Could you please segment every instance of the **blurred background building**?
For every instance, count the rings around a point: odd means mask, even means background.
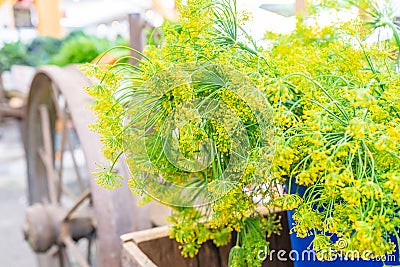
[[[154,3],[159,1],[145,0],[35,0],[24,0],[15,2],[11,0],[2,0],[0,8],[0,42],[10,42],[20,40],[27,40],[31,39],[39,34],[47,36],[61,37],[70,32],[77,29],[83,29],[88,33],[103,37],[115,38],[118,34],[127,35],[127,14],[133,12],[144,12],[147,19],[153,21],[155,25],[161,25],[163,19],[160,12],[154,12]],[[163,0],[161,6],[167,9],[173,9],[174,5],[174,0]]]

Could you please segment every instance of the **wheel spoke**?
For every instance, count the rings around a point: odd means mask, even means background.
[[[63,240],[63,241],[65,245],[78,262],[81,267],[90,267],[88,263],[84,257],[82,255],[79,249],[76,245],[75,243],[70,236],[65,236]]]
[[[78,197],[62,182],[63,178],[64,164],[64,155],[66,146],[71,154],[72,160],[74,164],[74,169],[76,173],[79,187],[81,192],[83,192],[83,184],[81,176],[77,166],[76,159],[74,155],[74,151],[71,148],[69,137],[69,129],[68,124],[70,120],[68,109],[65,103],[64,105],[63,112],[58,111],[60,119],[59,118],[60,123],[60,127],[56,127],[56,131],[61,133],[60,150],[56,152],[59,156],[57,161],[59,162],[57,171],[59,184],[58,182],[57,193],[58,199],[60,202],[61,193],[65,193],[71,200],[76,201]]]
[[[59,252],[59,247],[57,246],[53,246],[45,253],[47,253],[52,256],[53,256]]]
[[[91,192],[90,189],[87,189],[82,195],[76,202],[68,211],[64,217],[63,220],[64,221],[68,220],[69,218],[72,214],[87,198],[91,196]]]
[[[90,265],[94,264],[92,262],[92,250],[93,240],[93,236],[90,236],[88,239],[87,255],[87,260]]]
[[[61,184],[62,193],[66,193],[64,194],[69,197],[73,202],[77,201],[78,197],[66,186],[67,185]]]
[[[69,135],[67,138],[68,147],[71,155],[71,157],[73,164],[75,172],[77,176],[77,179],[79,187],[81,191],[82,193],[84,189],[83,183],[83,180],[80,174],[79,166],[78,166],[74,151],[73,145],[71,139]]]
[[[69,259],[68,255],[65,249],[66,248],[62,246],[60,249],[61,261],[63,267],[71,267],[71,263]]]
[[[65,107],[62,113],[60,113],[61,119],[61,142],[59,154],[59,166],[58,170],[59,184],[57,190],[58,188],[58,198],[60,199],[62,189],[62,181],[63,167],[63,163],[65,146],[67,135],[67,126],[66,128],[67,122],[67,111]]]
[[[46,105],[41,105],[39,108],[40,113],[42,130],[43,142],[43,148],[39,149],[39,155],[45,165],[47,177],[47,182],[49,194],[50,202],[53,204],[57,203],[57,193],[56,195],[58,180],[57,182],[56,173],[53,164],[53,148],[52,135],[50,125],[50,118],[48,109]]]

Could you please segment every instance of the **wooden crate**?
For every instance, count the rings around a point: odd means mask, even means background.
[[[168,225],[151,229],[126,234],[121,237],[122,243],[122,263],[123,267],[227,267],[229,251],[236,239],[232,238],[231,244],[218,248],[210,241],[206,242],[201,248],[198,255],[194,258],[183,258],[179,249],[179,244],[175,240],[171,240],[168,236]],[[270,243],[270,248],[276,250],[285,250],[287,256],[291,249],[288,225],[286,212],[280,212],[279,215],[282,216],[282,232],[280,236],[276,235],[271,236],[268,240]],[[268,257],[262,266],[275,267],[293,267],[292,261],[279,261],[275,258],[271,261]]]

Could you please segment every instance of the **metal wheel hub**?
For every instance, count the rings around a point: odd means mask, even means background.
[[[52,246],[57,245],[59,246],[63,244],[66,237],[70,237],[74,240],[79,240],[80,238],[89,237],[94,233],[93,219],[89,212],[76,212],[73,217],[71,216],[65,216],[67,210],[57,205],[49,205],[38,203],[31,206],[27,209],[24,230],[24,236],[34,251],[39,253],[43,253],[49,250]]]

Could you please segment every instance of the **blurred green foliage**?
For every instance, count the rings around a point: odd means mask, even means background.
[[[46,64],[50,61],[53,55],[57,54],[60,49],[62,42],[62,40],[56,38],[48,37],[36,37],[27,47],[27,54],[25,58],[27,65],[32,66],[38,66]]]
[[[127,41],[120,38],[115,41],[111,41],[107,39],[87,35],[82,31],[73,31],[65,39],[60,39],[49,37],[36,37],[31,43],[25,44],[21,42],[7,43],[0,50],[0,71],[5,71],[10,69],[12,65],[24,65],[36,67],[48,64],[63,66],[70,64],[90,62],[101,53],[114,46],[121,44],[126,45]]]
[[[23,64],[27,65],[25,60],[27,53],[27,46],[20,42],[16,42],[14,43],[5,44],[3,48],[0,51],[0,71],[2,71],[9,70],[13,64]]]
[[[115,45],[115,43],[109,41],[109,40],[92,36],[88,36],[82,33],[83,34],[75,34],[71,37],[66,39],[62,44],[60,51],[52,57],[50,63],[56,65],[60,66],[64,66],[73,63],[83,63],[92,61],[95,58],[101,53],[105,51]]]

